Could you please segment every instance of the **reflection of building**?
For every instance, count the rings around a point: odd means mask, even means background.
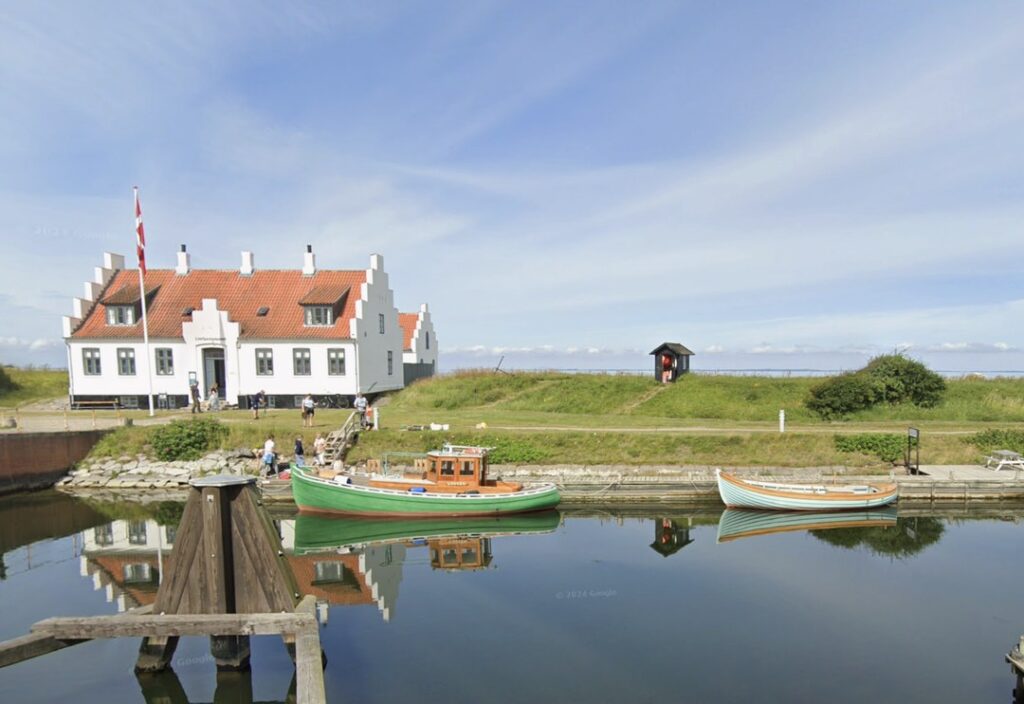
[[[490,538],[474,537],[454,537],[428,540],[431,564],[432,568],[453,571],[470,571],[488,568],[492,560]]]
[[[177,530],[175,526],[161,526],[152,520],[119,520],[82,531],[83,549],[80,559],[82,576],[92,578],[95,590],[105,589],[108,602],[116,602],[119,611],[150,604],[155,601],[164,559],[170,554]]]
[[[654,520],[655,533],[654,542],[649,546],[663,556],[668,557],[694,541],[690,537],[690,530],[692,526],[692,518],[687,518],[685,525],[681,524],[681,520],[672,519],[667,517]]]
[[[385,622],[389,621],[396,605],[406,549],[404,544],[366,546],[358,549],[342,547],[329,551],[295,554],[295,520],[280,521],[282,543],[301,594],[313,594],[319,602],[341,605],[376,604]]]

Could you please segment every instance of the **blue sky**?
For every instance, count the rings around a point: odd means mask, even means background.
[[[492,366],[503,353],[511,366],[646,368],[648,351],[665,339],[680,341],[697,351],[695,367],[851,367],[874,353],[901,348],[941,369],[1024,369],[1024,7],[1021,3],[599,2],[246,3],[96,4],[35,2],[0,5],[0,230],[6,267],[0,282],[0,361],[64,365],[60,320],[105,250],[132,253],[131,185],[140,185],[152,267],[172,267],[178,243],[187,243],[196,267],[235,268],[242,248],[254,250],[257,268],[298,268],[306,242],[313,244],[321,268],[365,268],[370,252],[383,253],[401,310],[431,303],[445,366]]]

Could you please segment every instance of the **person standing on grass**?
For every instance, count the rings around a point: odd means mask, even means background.
[[[273,434],[269,434],[264,446],[263,455],[263,470],[262,475],[269,476],[275,467],[276,455],[276,445]]]
[[[208,396],[209,404],[209,410],[216,412],[219,411],[219,389],[218,385],[215,381],[210,387]]]
[[[251,405],[254,420],[259,418],[259,410],[261,406],[265,404],[265,393],[262,389],[254,395],[250,397],[250,407]]]
[[[192,401],[192,406],[191,411],[193,414],[202,412],[200,405],[200,395],[198,381],[192,380],[190,383],[190,394]]]
[[[360,393],[358,393],[354,402],[354,408],[359,414],[360,427],[364,429],[366,428],[366,414],[368,406],[368,400]]]
[[[303,427],[313,427],[313,423],[315,411],[315,402],[311,394],[307,394],[301,403]]]
[[[318,433],[314,441],[313,447],[315,456],[315,463],[320,466],[325,466],[325,455],[327,444],[327,442],[322,433]]]
[[[300,467],[305,467],[303,440],[301,434],[295,438],[294,451],[294,460],[296,465]]]

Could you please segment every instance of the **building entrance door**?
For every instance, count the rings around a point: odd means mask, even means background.
[[[226,398],[227,391],[226,386],[225,358],[223,349],[212,348],[203,350],[203,357],[204,379],[205,386],[203,390],[205,396],[214,383],[216,383],[219,391],[219,396],[222,401]]]

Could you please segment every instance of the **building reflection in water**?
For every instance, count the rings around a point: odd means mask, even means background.
[[[664,557],[669,557],[694,541],[690,535],[693,523],[692,517],[676,518],[663,517],[655,519],[654,524],[655,533],[654,540],[650,547]]]
[[[107,602],[116,602],[119,612],[154,603],[163,570],[163,564],[173,548],[177,526],[160,526],[154,519],[118,520],[81,531],[82,549],[80,560],[81,576],[91,578],[95,590],[105,590]]]

